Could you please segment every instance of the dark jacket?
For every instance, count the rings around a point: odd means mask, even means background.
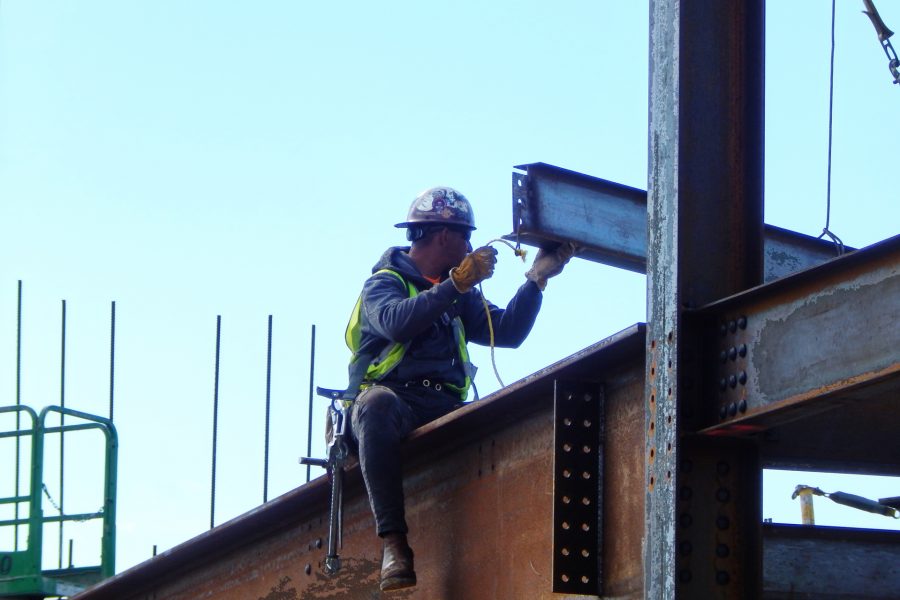
[[[388,249],[373,268],[373,273],[383,269],[393,270],[419,289],[418,295],[410,299],[408,289],[398,278],[388,273],[373,274],[365,283],[362,291],[360,353],[370,352],[376,354],[389,344],[410,342],[403,359],[381,382],[388,385],[428,379],[434,382],[462,386],[465,379],[451,323],[456,316],[461,316],[467,341],[485,345],[490,344],[490,331],[481,295],[476,288],[462,295],[448,278],[435,286],[424,278],[408,255],[409,247],[394,247]],[[534,282],[527,281],[518,290],[506,308],[502,309],[488,302],[494,333],[494,345],[498,347],[518,347],[530,332],[541,305],[542,293]]]

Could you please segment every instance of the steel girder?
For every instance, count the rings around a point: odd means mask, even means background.
[[[797,525],[778,525],[764,524],[763,529],[765,564],[765,598],[773,600],[794,600],[798,598],[846,598],[889,599],[896,598],[900,587],[900,572],[896,568],[900,555],[900,532]]]
[[[513,232],[505,238],[536,246],[544,246],[564,241],[573,241],[582,248],[578,257],[640,273],[646,273],[647,251],[647,191],[543,163],[518,165],[512,175]],[[771,281],[836,258],[837,251],[834,243],[770,225],[764,225],[764,280]]]
[[[706,333],[703,353],[704,381],[703,432],[712,435],[745,435],[763,432],[768,463],[795,466],[816,466],[840,470],[900,473],[900,413],[897,409],[900,398],[900,234],[821,266],[714,303],[694,313]]]

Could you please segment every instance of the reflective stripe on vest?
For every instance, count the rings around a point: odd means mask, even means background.
[[[380,381],[400,363],[410,343],[400,343],[388,344],[370,363],[366,368],[364,379],[365,383]],[[457,386],[450,384],[444,384],[450,389],[460,395],[461,399],[465,400],[471,383],[472,369],[466,345],[465,333],[461,318],[457,316],[453,321],[453,330],[459,356],[462,363],[465,379],[463,386]],[[350,369],[351,373],[363,366],[353,364],[362,358],[358,353],[360,347],[361,329],[362,294],[360,294],[352,312],[345,331],[345,342],[353,354],[350,363]],[[405,285],[410,299],[418,296],[418,291],[414,284],[408,282],[398,273],[389,269],[381,269],[374,274],[390,273]]]

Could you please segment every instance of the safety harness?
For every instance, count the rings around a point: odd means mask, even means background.
[[[349,384],[343,398],[345,402],[352,401],[361,390],[382,380],[401,362],[410,343],[389,343],[378,353],[360,353],[360,346],[362,323],[362,294],[360,294],[352,312],[345,331],[345,342],[353,354],[349,364]],[[474,368],[469,359],[464,328],[461,318],[457,315],[451,323],[460,361],[465,375],[465,380],[463,386],[457,386],[447,383],[442,384],[461,397],[461,401],[466,399],[474,372]],[[418,296],[418,290],[413,283],[407,281],[398,273],[390,269],[381,269],[374,274],[388,273],[400,280],[406,287],[410,298]]]

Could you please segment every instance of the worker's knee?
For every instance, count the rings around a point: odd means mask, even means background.
[[[396,394],[388,388],[381,386],[373,386],[362,391],[358,396],[355,402],[354,411],[357,415],[361,415],[387,414],[396,410],[398,401]]]
[[[399,428],[404,420],[403,410],[404,404],[391,389],[381,386],[373,386],[360,393],[354,404],[352,420],[354,424],[354,428],[358,431],[366,427],[370,424],[380,428],[388,427]]]

